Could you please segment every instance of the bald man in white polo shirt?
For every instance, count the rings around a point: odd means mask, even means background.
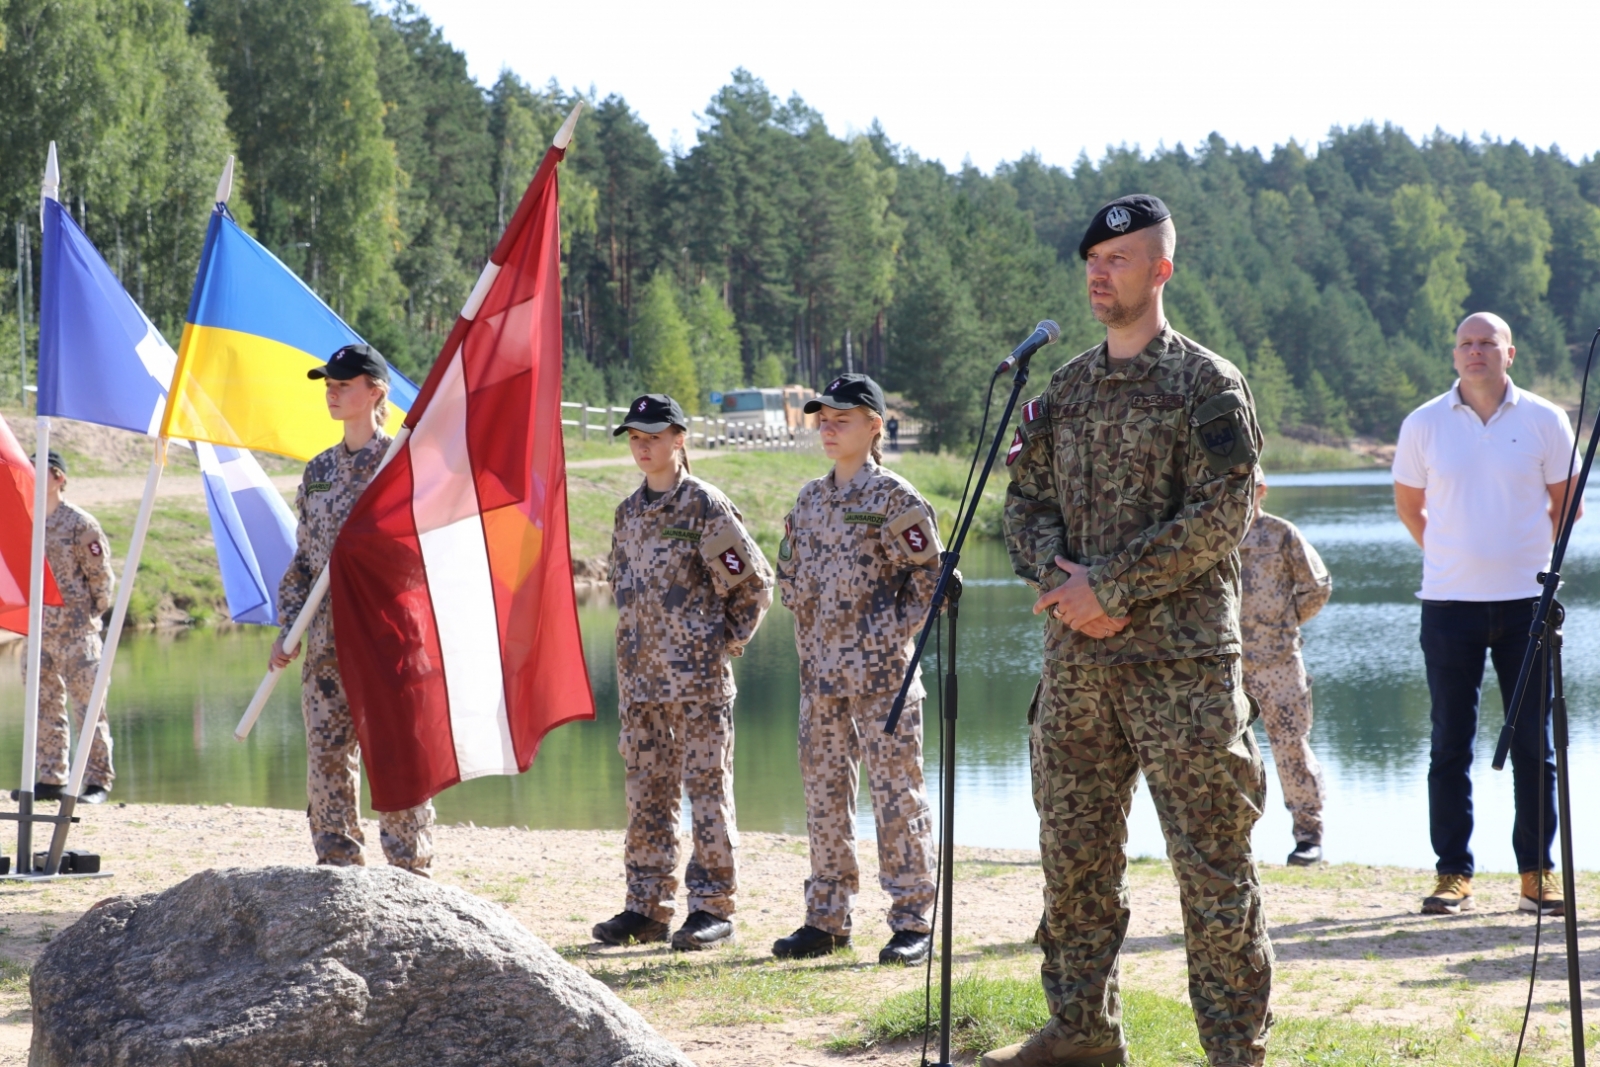
[[[1493,661],[1504,703],[1508,705],[1528,642],[1534,605],[1541,591],[1535,575],[1548,566],[1555,528],[1577,479],[1570,479],[1573,433],[1564,410],[1514,384],[1508,374],[1516,352],[1507,322],[1492,313],[1475,313],[1458,326],[1453,362],[1460,378],[1449,391],[1414,410],[1403,423],[1393,467],[1396,509],[1423,553],[1421,638],[1431,698],[1432,740],[1429,777],[1430,826],[1439,882],[1421,909],[1427,914],[1455,914],[1472,907],[1473,857],[1469,846],[1473,823],[1470,773],[1485,655]],[[1556,831],[1553,752],[1547,707],[1542,717],[1537,685],[1530,689],[1518,718],[1511,751],[1515,801],[1513,847],[1522,877],[1519,910],[1562,915],[1561,887],[1552,870],[1551,847]],[[1542,790],[1545,816],[1542,840],[1537,823]]]

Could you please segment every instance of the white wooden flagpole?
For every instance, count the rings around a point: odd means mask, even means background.
[[[300,643],[329,588],[329,573],[326,565],[313,585],[298,616],[283,640],[285,650],[292,650]],[[246,739],[263,710],[282,672],[280,668],[270,667],[243,715],[234,733],[235,739],[242,742]],[[475,316],[500,270],[499,265],[491,261],[485,265],[461,312],[461,317],[470,320]],[[583,106],[580,101],[573,108],[552,140],[553,147],[564,150],[569,143],[578,117]],[[391,442],[378,468],[381,473],[410,433],[410,428],[403,426]]]

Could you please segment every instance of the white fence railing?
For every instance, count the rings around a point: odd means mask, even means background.
[[[791,449],[814,450],[820,448],[816,429],[758,426],[719,416],[689,416],[688,443],[691,447],[712,449],[771,450]],[[590,432],[604,432],[608,438],[630,410],[626,407],[609,406],[595,407],[578,402],[563,402],[562,426],[578,428],[582,439],[587,440]],[[575,418],[564,417],[570,412]]]

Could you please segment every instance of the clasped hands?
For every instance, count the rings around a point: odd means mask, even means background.
[[[1033,608],[1034,615],[1049,610],[1052,617],[1074,630],[1096,639],[1107,638],[1123,630],[1129,623],[1128,617],[1114,618],[1107,615],[1095,596],[1088,582],[1088,568],[1071,562],[1058,555],[1055,559],[1056,566],[1069,575],[1067,581],[1039,597]]]

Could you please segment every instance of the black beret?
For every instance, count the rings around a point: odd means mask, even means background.
[[[1079,257],[1086,260],[1090,249],[1104,241],[1151,227],[1171,217],[1171,212],[1159,198],[1146,194],[1133,194],[1113,200],[1101,207],[1092,220],[1079,245]]]
[[[345,346],[334,352],[325,366],[314,368],[307,372],[307,378],[314,380],[328,378],[345,381],[364,375],[370,376],[380,381],[389,382],[390,376],[388,365],[378,350],[367,344],[358,343]]]

